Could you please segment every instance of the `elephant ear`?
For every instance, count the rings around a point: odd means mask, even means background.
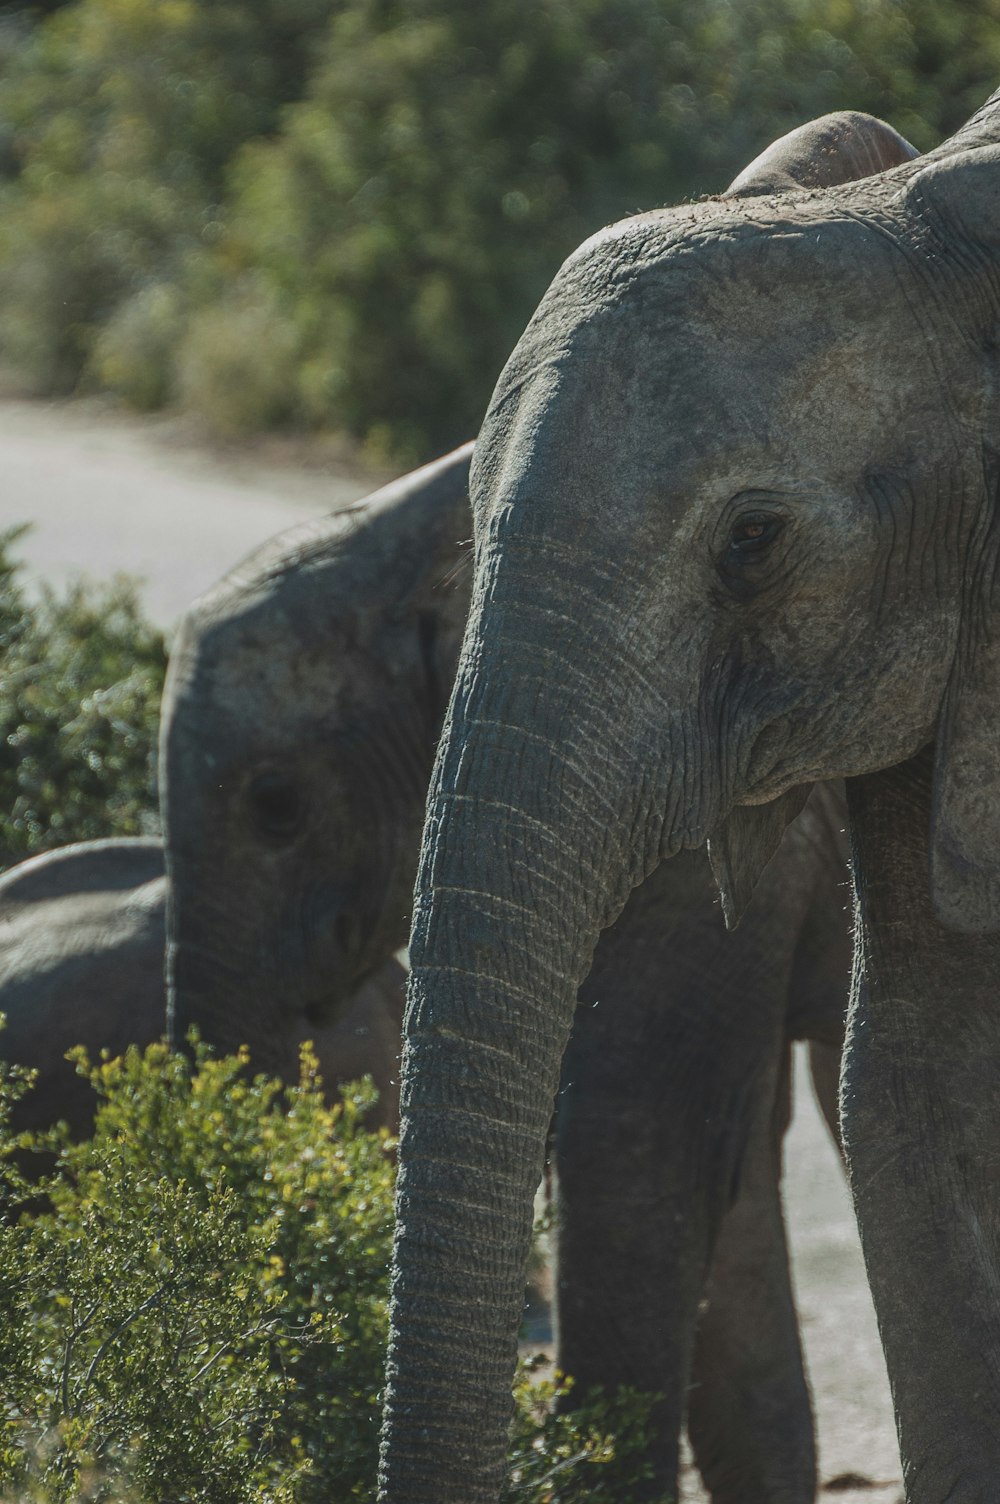
[[[443,720],[450,696],[461,645],[464,621],[456,623],[453,615],[443,610],[426,609],[420,612],[417,619],[418,638],[426,701],[431,718],[436,724]]]
[[[931,824],[931,895],[936,914],[946,927],[973,935],[1000,932],[1000,578],[1000,519],[997,514],[1000,473],[1000,455],[993,454],[986,466],[986,494],[969,567],[959,641],[937,729]]]
[[[417,630],[427,706],[435,723],[443,720],[451,693],[469,609],[469,591],[472,569],[472,539],[463,543],[449,541],[426,571],[415,601]],[[468,528],[468,517],[462,523]]]
[[[937,728],[931,834],[931,891],[935,911],[944,926],[977,935],[1000,930],[1000,580],[997,575],[1000,552],[1000,452],[984,449],[977,520],[964,560],[962,613],[958,644]],[[923,229],[939,237],[944,256],[953,258],[959,294],[951,303],[972,348],[991,348],[995,337],[996,271],[1000,250],[1000,144],[977,147],[931,161],[905,185],[904,204]]]
[[[963,249],[978,249],[986,254],[986,262],[980,269],[987,277],[995,278],[995,259],[1000,243],[1000,144],[993,143],[941,156],[929,156],[917,172],[907,180],[902,199],[908,211],[940,233],[961,259]]]
[[[865,178],[910,161],[918,156],[917,150],[888,124],[872,116],[858,112],[844,111],[823,116],[792,131],[772,144],[743,170],[722,197],[746,197],[787,192],[799,188],[825,188]]]
[[[963,630],[963,637],[944,704],[936,742],[931,832],[931,892],[935,913],[946,927],[973,935],[1000,932],[1000,643],[995,636],[1000,620],[994,608],[992,630],[983,621]]]
[[[807,784],[794,787],[770,803],[752,806],[735,806],[708,840],[709,859],[719,890],[727,929],[734,930],[748,905],[760,875],[777,850],[786,826],[801,812],[813,785]]]

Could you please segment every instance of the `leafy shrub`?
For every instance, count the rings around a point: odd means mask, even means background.
[[[199,1046],[193,1062],[156,1046],[91,1070],[100,1101],[92,1141],[74,1145],[58,1139],[57,1166],[45,1183],[50,1206],[14,1216],[25,1187],[4,1143],[5,1102],[22,1089],[18,1081],[0,1081],[0,1262],[0,1488],[29,1488],[46,1504],[66,1504],[80,1497],[147,1504],[168,1496],[201,1504],[336,1504],[373,1499],[391,1240],[393,1164],[386,1133],[365,1133],[358,1121],[371,1087],[345,1091],[340,1106],[326,1108],[307,1052],[301,1080],[279,1105],[277,1083],[247,1076],[245,1056],[215,1061]],[[608,1432],[623,1417],[630,1446],[641,1440],[643,1407],[636,1398],[573,1416],[552,1416],[547,1408],[554,1388],[520,1382],[509,1504],[576,1504],[604,1497],[599,1476],[616,1451]]]
[[[177,352],[178,395],[185,408],[197,413],[221,436],[232,437],[279,425],[290,416],[295,404],[297,340],[293,326],[281,316],[268,289],[255,279],[248,279],[221,297],[218,302],[195,313]]]
[[[72,0],[15,46],[0,46],[0,352],[37,391],[69,390],[94,380],[140,406],[179,399],[229,433],[260,422],[344,427],[409,460],[474,433],[498,370],[560,260],[593,229],[627,213],[719,189],[773,137],[831,108],[858,107],[887,117],[923,150],[954,128],[989,94],[1000,71],[998,0],[485,0],[473,7],[453,0]],[[167,286],[185,317],[163,318]]]
[[[507,1480],[501,1494],[502,1504],[618,1504],[635,1496],[654,1504],[673,1504],[669,1499],[653,1500],[648,1492],[650,1469],[642,1456],[648,1440],[650,1397],[627,1387],[610,1396],[598,1396],[575,1412],[565,1413],[556,1409],[557,1401],[572,1390],[572,1381],[564,1377],[534,1378],[541,1360],[529,1360],[521,1365],[515,1384],[515,1416],[512,1431]]]
[[[86,838],[150,833],[156,829],[155,757],[159,704],[166,662],[164,639],[141,616],[133,587],[124,579],[105,586],[72,585],[62,598],[46,588],[37,602],[29,600],[9,551],[21,530],[0,534],[0,865],[8,865],[36,851]]]
[[[0,196],[5,211],[0,219],[0,349],[30,394],[69,393],[75,389],[92,353],[99,331],[121,301],[151,280],[162,267],[175,276],[179,266],[169,250],[184,209],[176,194],[150,180],[109,171],[85,176],[50,174],[30,189],[26,180],[14,198]]]
[[[408,455],[460,441],[475,431],[497,374],[546,285],[567,253],[599,226],[636,210],[719,190],[770,140],[810,117],[846,106],[886,115],[925,149],[987,95],[1000,71],[1000,27],[995,0],[982,0],[975,49],[945,20],[960,8],[880,0],[771,0],[749,6],[718,0],[487,0],[473,8],[452,0],[355,0],[336,17],[303,101],[287,109],[280,138],[243,147],[232,168],[227,231],[217,254],[270,275],[300,330],[309,374],[302,410],[321,412],[358,432],[386,434]]]
[[[225,0],[76,0],[45,20],[2,60],[0,117],[11,134],[11,176],[0,197],[0,347],[35,391],[72,391],[89,364],[100,331],[121,304],[154,283],[175,280],[191,252],[212,243],[219,230],[218,202],[227,161],[241,142],[274,128],[281,104],[297,95],[311,54],[316,27],[333,9],[333,0],[261,0],[239,5]],[[155,382],[165,396],[169,390],[169,360]]]
[[[152,411],[165,405],[175,394],[175,350],[184,327],[182,300],[176,288],[156,281],[142,288],[117,306],[109,321],[99,332],[94,343],[91,365],[93,374],[99,384],[122,398],[132,407],[141,411]]]
[[[245,1060],[210,1061],[202,1051],[196,1064],[157,1046],[93,1070],[101,1101],[92,1142],[63,1146],[47,1191],[53,1208],[4,1227],[1,1284],[5,1331],[18,1331],[17,1349],[2,1366],[7,1481],[21,1485],[33,1473],[53,1501],[74,1499],[88,1470],[99,1469],[103,1487],[128,1489],[137,1499],[156,1499],[166,1478],[172,1495],[217,1504],[291,1497],[306,1466],[300,1420],[310,1439],[319,1424],[337,1460],[341,1441],[356,1451],[349,1424],[375,1391],[392,1173],[382,1137],[357,1132],[358,1100],[328,1110],[309,1076],[289,1093],[288,1112],[273,1111],[278,1084],[239,1076]]]

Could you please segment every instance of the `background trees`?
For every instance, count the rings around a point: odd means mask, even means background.
[[[33,595],[24,585],[22,568],[7,552],[22,530],[0,534],[0,870],[42,850],[80,840],[157,832],[155,759],[160,700],[167,654],[161,634],[143,618],[133,585],[123,578],[105,585],[75,584],[60,597],[47,588]]]
[[[0,80],[0,355],[35,392],[106,388],[141,408],[180,403],[229,434],[282,423],[345,429],[410,460],[474,433],[499,368],[558,263],[587,233],[626,213],[718,190],[768,141],[806,118],[847,105],[884,115],[924,150],[957,126],[1000,81],[1000,0],[484,0],[473,8],[454,0],[73,0],[51,15],[7,19]]]

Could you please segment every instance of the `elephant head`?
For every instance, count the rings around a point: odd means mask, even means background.
[[[398,1221],[381,1497],[393,1504],[494,1501],[502,1473],[530,1207],[574,998],[600,932],[659,860],[709,840],[730,923],[813,780],[865,774],[902,761],[937,737],[934,893],[940,915],[971,928],[1000,924],[995,735],[997,664],[989,611],[995,570],[997,244],[1000,224],[1000,95],[956,137],[919,162],[903,144],[841,155],[821,122],[818,151],[802,170],[810,135],[779,144],[723,198],[633,218],[594,235],[562,267],[499,379],[476,450],[472,482],[476,566],[469,625],[432,782],[415,903],[403,1086]]]
[[[169,885],[167,973],[173,1037],[182,1039],[191,1024],[220,1049],[248,1043],[255,1066],[283,1074],[296,1071],[298,1039],[328,1022],[369,973],[405,942],[427,781],[467,613],[469,580],[460,566],[467,534],[470,444],[346,511],[274,539],[192,607],[180,626],[164,694],[161,754],[164,828]]]

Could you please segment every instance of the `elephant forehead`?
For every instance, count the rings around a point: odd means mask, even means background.
[[[344,687],[345,673],[313,646],[287,641],[278,641],[263,645],[249,639],[232,645],[227,655],[220,660],[213,678],[213,700],[219,711],[255,725],[271,713],[284,721],[301,721],[304,712],[317,718],[333,709]]]
[[[939,403],[940,373],[935,372],[928,333],[911,309],[902,254],[884,235],[861,233],[853,221],[761,228],[723,218],[707,232],[675,242],[659,256],[646,255],[632,275],[580,276],[572,261],[548,299],[555,334],[545,341],[546,304],[540,309],[502,382],[485,429],[479,475],[490,476],[489,447],[495,442],[518,455],[491,470],[501,489],[574,491],[580,498],[658,495],[666,487],[686,493],[710,481],[737,489],[797,480],[852,479],[861,467],[905,462]],[[607,247],[597,242],[590,257],[600,261]]]
[[[875,281],[894,282],[903,230],[875,211],[863,215],[832,193],[803,200],[792,196],[764,201],[716,201],[685,211],[661,211],[612,226],[590,239],[566,260],[536,313],[551,334],[551,323],[564,322],[568,333],[591,316],[621,303],[697,303],[728,317],[748,290],[777,307],[792,307],[799,296],[806,298],[811,314],[821,319],[830,297],[842,292],[850,300],[882,302],[885,287],[873,298]]]
[[[194,625],[180,635],[171,658],[171,680],[166,698],[173,739],[209,740],[223,735],[227,728],[234,734],[255,734],[265,725],[273,735],[307,721],[317,721],[335,714],[358,670],[349,637],[328,625],[325,633],[304,636],[273,611]]]

